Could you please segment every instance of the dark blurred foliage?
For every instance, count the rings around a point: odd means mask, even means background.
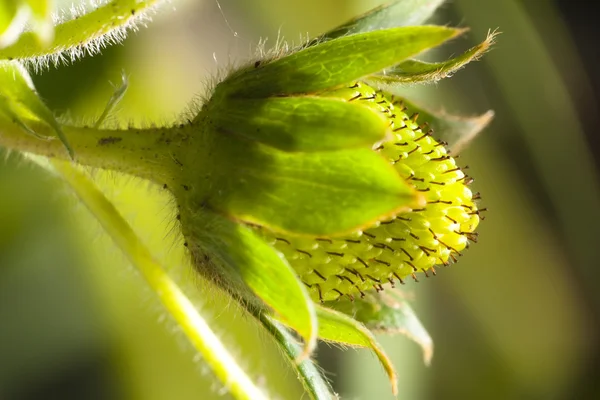
[[[578,95],[578,90],[571,90],[572,96],[578,105],[579,117],[585,128],[586,135],[596,162],[596,166],[600,169],[600,137],[598,133],[600,129],[598,102],[600,95],[600,48],[597,44],[600,33],[600,29],[592,11],[593,7],[588,2],[581,0],[561,0],[556,2],[557,7],[573,39],[574,44],[583,63],[583,67],[591,85],[589,89],[596,101],[590,102]],[[535,16],[535,8],[528,10]],[[532,2],[525,3],[530,6]]]

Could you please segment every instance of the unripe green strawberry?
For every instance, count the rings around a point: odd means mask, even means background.
[[[401,102],[361,82],[357,82],[344,88],[326,92],[319,95],[344,99],[349,102],[359,102],[366,107],[371,107],[389,116],[391,135],[389,140],[377,146],[374,150],[385,156],[401,175],[426,197],[427,205],[423,208],[400,214],[389,220],[379,222],[368,228],[342,237],[322,238],[291,237],[262,230],[263,235],[284,255],[308,287],[315,301],[329,301],[347,295],[351,298],[368,290],[382,290],[385,284],[403,283],[404,277],[411,276],[417,280],[415,273],[431,271],[435,275],[435,265],[447,265],[455,260],[465,248],[469,240],[476,241],[475,229],[479,222],[479,211],[474,201],[474,196],[467,186],[471,181],[458,166],[445,147],[445,143],[435,140],[426,126],[418,126],[417,115],[408,115]]]

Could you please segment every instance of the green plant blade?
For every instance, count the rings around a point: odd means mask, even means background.
[[[272,335],[296,370],[299,378],[311,400],[329,400],[338,399],[338,396],[333,393],[330,386],[318,368],[312,360],[308,359],[296,364],[296,361],[301,353],[302,349],[298,344],[295,338],[285,327],[272,317],[264,313],[255,314],[255,315],[268,332]]]
[[[154,259],[148,249],[142,242],[127,222],[119,213],[113,205],[84,174],[67,162],[52,161],[51,165],[69,185],[76,195],[97,219],[116,244],[120,248],[142,275],[186,336],[215,374],[228,389],[234,398],[251,400],[258,399],[267,399],[266,395],[256,386],[237,362],[190,301],[162,267]]]
[[[398,291],[394,289],[379,293],[368,293],[365,298],[357,299],[353,302],[343,299],[336,302],[328,302],[327,306],[351,316],[362,323],[373,332],[388,334],[403,334],[415,342],[421,347],[425,364],[429,365],[433,355],[433,342],[430,336],[410,306]]]
[[[241,281],[268,306],[272,308],[283,323],[292,328],[304,339],[304,349],[299,359],[307,358],[316,347],[317,331],[316,310],[305,287],[287,261],[261,238],[249,227],[233,222],[211,213],[203,213],[201,218],[193,221],[196,230],[191,234],[196,236],[201,246],[205,246],[204,254],[219,257],[219,273],[225,274],[225,286],[232,282]],[[254,300],[247,298],[250,303]]]
[[[348,35],[365,32],[396,27],[420,25],[429,18],[445,0],[399,0],[375,8],[362,15],[355,18],[342,25],[331,30],[314,40],[311,44],[315,44],[325,40],[329,40]]]
[[[301,93],[313,93],[321,90],[338,86],[380,71],[390,66],[395,65],[426,50],[435,47],[460,34],[464,30],[438,26],[420,26],[395,28],[382,31],[375,31],[342,37],[304,49],[266,64],[242,69],[216,87],[215,95],[220,92],[230,96],[248,98]]]
[[[360,147],[371,148],[373,144],[384,139],[389,127],[389,121],[383,114],[358,104],[336,99],[305,96],[306,97],[277,97],[264,99],[228,100],[226,106],[220,107],[228,112],[220,112],[217,106],[213,120],[218,130],[225,133],[240,134],[249,139],[289,152],[305,152],[326,151]]]
[[[381,363],[389,378],[393,394],[397,395],[398,390],[397,385],[397,374],[390,360],[371,332],[366,327],[356,320],[344,314],[322,306],[317,306],[317,313],[319,321],[319,339],[349,346],[355,346],[369,348],[375,353]]]
[[[478,116],[467,117],[451,115],[443,111],[432,111],[403,98],[404,105],[410,110],[419,114],[419,122],[428,124],[433,131],[433,136],[448,143],[448,147],[451,149],[453,154],[457,154],[472,140],[490,123],[494,116],[494,112],[490,110],[485,113]]]
[[[415,60],[407,60],[396,66],[385,70],[383,73],[372,76],[369,80],[379,83],[391,84],[402,83],[436,82],[450,76],[470,62],[477,60],[487,51],[494,42],[495,33],[492,33],[480,44],[468,50],[459,56],[444,62],[431,63]]]
[[[139,21],[143,21],[147,14],[161,0],[114,0],[102,5],[88,13],[55,26],[54,39],[50,45],[46,46],[38,40],[34,32],[24,32],[15,43],[0,50],[0,59],[26,60],[34,63],[36,67],[45,66],[50,62],[57,63],[66,59],[76,60],[87,53],[94,54],[106,45],[119,42],[124,39],[127,30],[134,28]]]
[[[0,99],[1,97],[0,107],[3,107],[3,113],[13,118],[20,126],[26,126],[22,119],[33,118],[42,121],[53,129],[60,140],[68,151],[71,158],[74,158],[74,154],[59,123],[55,119],[53,114],[39,97],[35,89],[28,73],[22,65],[15,61],[4,61],[0,60]],[[30,132],[33,130],[29,128],[25,131]]]
[[[220,175],[215,180],[206,204],[211,208],[232,219],[265,227],[276,232],[302,235],[329,236],[351,232],[398,213],[421,203],[422,198],[398,173],[388,161],[370,149],[359,149],[312,153],[286,153],[259,144],[235,143],[224,135],[220,135],[221,144],[215,147],[214,160],[232,160],[219,166]]]

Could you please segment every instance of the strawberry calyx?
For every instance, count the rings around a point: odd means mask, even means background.
[[[377,90],[363,82],[354,82],[346,87],[321,93],[321,96],[341,98],[349,102],[357,102],[377,110],[388,117],[391,134],[386,142],[378,143],[373,150],[383,155],[403,178],[425,197],[427,205],[400,214],[344,236],[313,238],[284,236],[261,229],[262,235],[285,256],[309,290],[314,301],[324,302],[346,296],[352,299],[357,295],[362,296],[369,290],[383,291],[385,285],[403,284],[406,277],[411,277],[418,282],[417,273],[436,274],[435,266],[446,266],[456,261],[468,244],[477,241],[477,235],[474,231],[479,223],[481,210],[475,205],[479,195],[474,195],[468,186],[472,181],[457,164],[455,158],[450,155],[445,142],[436,140],[426,124],[418,125],[418,114],[410,114],[400,99],[382,91]]]

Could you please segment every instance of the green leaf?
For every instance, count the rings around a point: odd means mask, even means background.
[[[333,39],[351,34],[366,32],[397,27],[419,25],[431,17],[434,12],[445,0],[400,0],[377,7],[360,16],[356,17],[342,25],[331,30],[314,40],[311,45],[327,40]]]
[[[383,114],[362,105],[332,98],[306,97],[280,97],[252,100],[227,100],[226,104],[215,108],[213,120],[219,130],[226,133],[239,134],[251,139],[282,150],[292,152],[296,151],[303,152],[323,151],[361,147],[371,148],[373,144],[384,139],[389,127],[389,121]]]
[[[317,366],[312,360],[308,359],[296,364],[296,362],[302,350],[292,334],[276,320],[270,316],[264,313],[255,313],[255,315],[280,346],[290,362],[292,362],[300,380],[311,399],[316,400],[329,400],[338,399],[338,396],[332,393],[330,386]]]
[[[359,149],[312,153],[285,153],[257,143],[232,140],[227,135],[219,134],[210,158],[215,161],[213,167],[218,174],[212,181],[209,193],[201,194],[206,205],[232,219],[263,226],[276,232],[324,237],[351,232],[422,203],[422,198],[398,173],[388,161],[370,149]]]
[[[397,374],[390,360],[373,335],[366,327],[356,320],[344,314],[322,306],[317,306],[317,314],[319,322],[319,338],[323,340],[338,343],[349,346],[354,346],[370,348],[377,356],[386,372],[389,378],[393,394],[397,396]]]
[[[153,292],[157,295],[167,311],[173,318],[177,325],[219,379],[236,399],[267,399],[266,395],[250,378],[240,366],[234,356],[229,352],[220,339],[175,282],[169,276],[162,266],[157,263],[149,250],[114,206],[86,176],[69,162],[50,161],[50,167],[67,182],[75,194],[97,219],[116,244],[123,252],[146,280]]]
[[[419,320],[410,306],[398,291],[393,289],[378,293],[368,292],[365,298],[357,299],[353,302],[345,299],[334,302],[328,302],[327,306],[351,316],[362,323],[373,332],[388,334],[403,334],[421,346],[425,364],[429,366],[433,353],[433,341]]]
[[[219,95],[252,98],[285,94],[310,93],[348,83],[352,81],[380,71],[387,67],[397,64],[426,50],[437,46],[463,32],[463,30],[439,26],[420,26],[395,28],[347,36],[309,47],[262,65],[243,68],[218,85],[214,94]]]
[[[218,281],[224,288],[243,294],[239,288],[232,289],[229,284],[240,280],[267,305],[273,309],[281,321],[296,331],[304,340],[304,349],[299,359],[307,358],[312,352],[316,344],[317,332],[317,320],[313,303],[305,287],[287,261],[261,238],[250,227],[230,221],[210,212],[198,211],[188,223],[194,225],[188,236],[189,245],[193,252],[199,248],[201,252],[210,258],[216,257],[217,267],[222,277]],[[253,302],[253,299],[246,296],[246,301]],[[188,218],[182,214],[182,221]],[[191,236],[197,240],[189,239]],[[198,270],[203,271],[202,266]]]
[[[493,44],[496,33],[490,33],[486,40],[457,57],[444,62],[431,63],[415,60],[408,60],[394,67],[387,69],[380,74],[375,75],[369,78],[369,80],[378,83],[392,84],[401,83],[436,82],[442,79],[450,76],[470,62],[479,59]]]
[[[107,45],[119,42],[124,39],[126,31],[136,27],[137,21],[143,20],[144,16],[162,0],[112,0],[90,12],[62,23],[55,27],[54,39],[49,46],[39,42],[36,32],[24,32],[15,43],[0,50],[0,59],[39,61],[35,66],[46,65],[51,61],[57,63],[69,58],[73,60],[79,58],[87,53],[94,54]],[[36,10],[41,13],[44,8],[36,5]]]
[[[451,149],[453,154],[457,154],[472,140],[490,123],[494,116],[494,112],[490,110],[485,113],[478,116],[467,117],[451,115],[443,111],[431,111],[404,98],[403,103],[409,109],[411,113],[417,112],[419,115],[419,123],[427,123],[434,132],[433,136],[448,143],[449,148]]]
[[[73,151],[69,145],[60,125],[55,119],[53,114],[39,97],[35,89],[28,73],[22,65],[15,61],[0,61],[0,103],[1,111],[22,126],[26,126],[22,119],[28,118],[32,118],[40,120],[52,128],[67,150],[72,159],[74,156]],[[30,133],[34,129],[27,128],[26,131]]]
[[[18,39],[27,18],[27,12],[21,0],[0,0],[0,49],[9,45]]]

